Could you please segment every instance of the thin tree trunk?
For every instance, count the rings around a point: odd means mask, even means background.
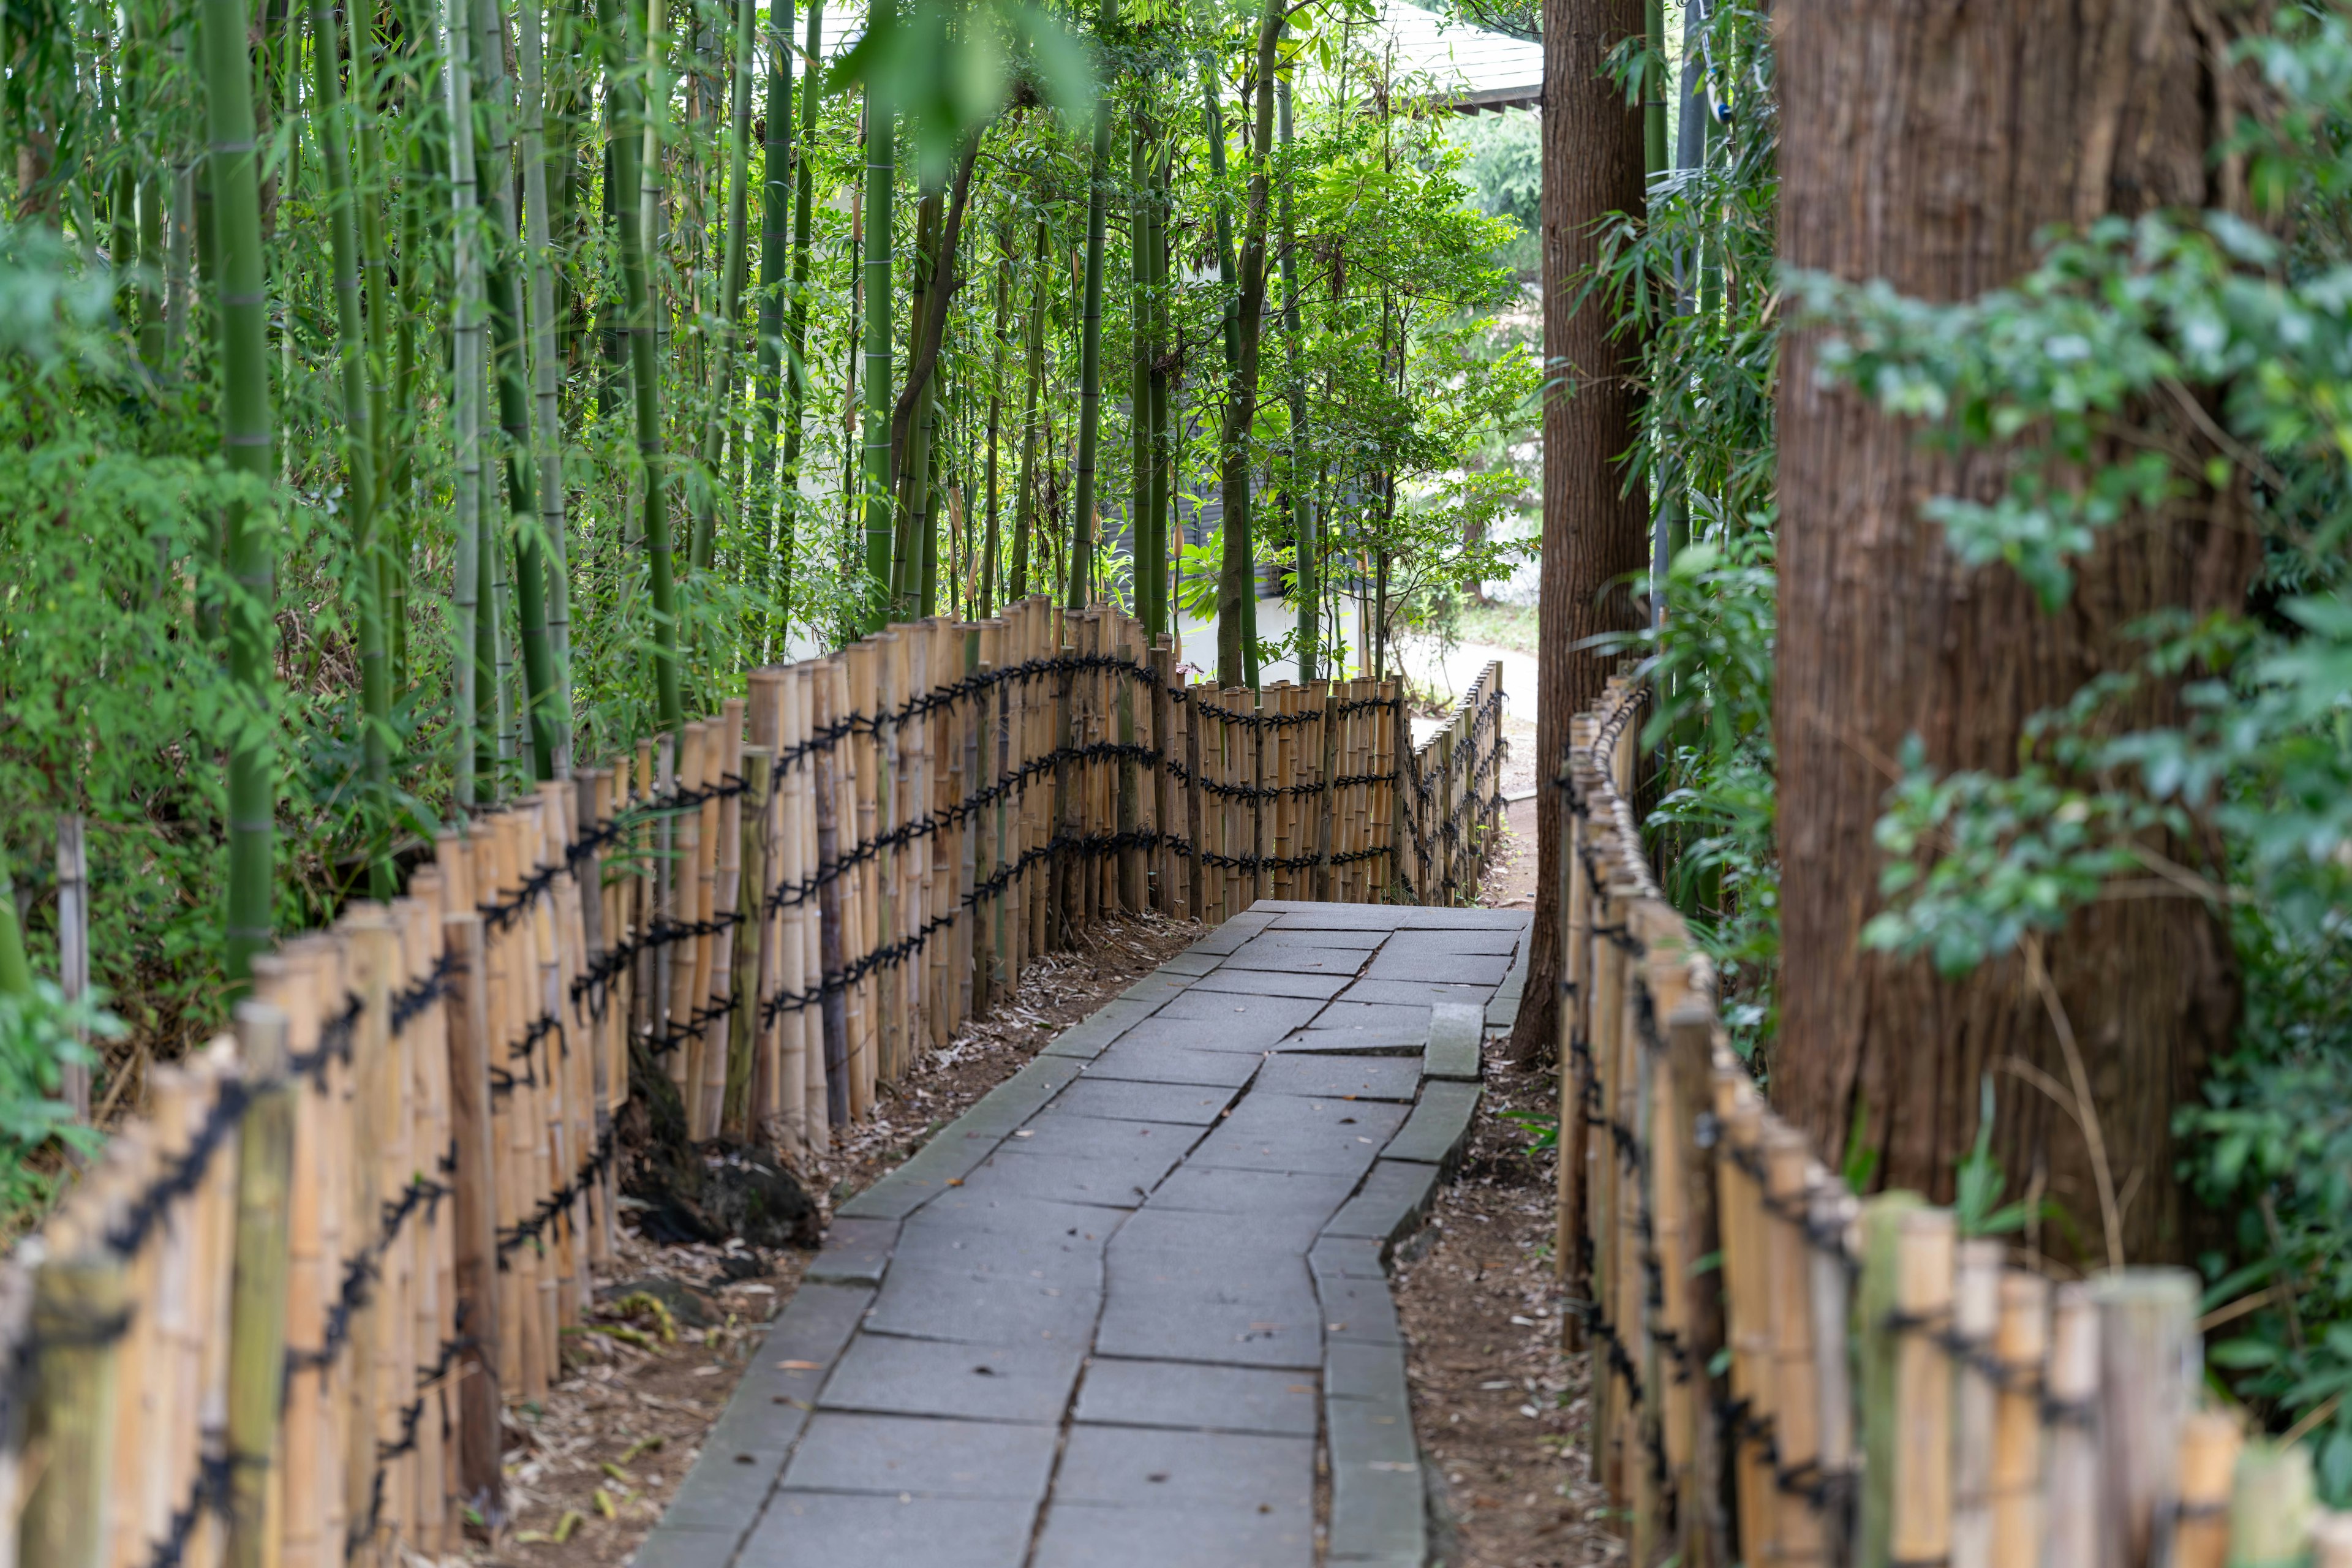
[[[1872,836],[1890,779],[1885,760],[1916,735],[1932,767],[2012,772],[2032,715],[2060,707],[2103,672],[2137,667],[2145,651],[2132,631],[2154,615],[2238,609],[2261,548],[2242,469],[2220,489],[2187,486],[2162,508],[2119,519],[2082,561],[2072,601],[2050,614],[2006,566],[1965,570],[1919,505],[1939,492],[1990,502],[2003,491],[2009,452],[1951,453],[1860,395],[1817,380],[1819,333],[1795,331],[1786,342],[1780,398],[1780,623],[1775,714],[1783,945],[1773,1100],[1833,1156],[1857,1126],[1883,1182],[1950,1198],[1955,1163],[1975,1140],[1980,1081],[1990,1073],[1999,1097],[1992,1147],[2017,1185],[2034,1184],[2071,1215],[2098,1262],[2103,1184],[2070,1111],[2001,1067],[2020,1060],[2068,1085],[2067,1034],[2076,1041],[2108,1164],[2122,1254],[2135,1265],[2184,1259],[2210,1226],[2179,1184],[2170,1124],[2214,1054],[2229,1048],[2239,994],[2231,946],[2221,911],[2195,898],[2128,898],[2092,905],[2042,947],[2043,986],[2022,954],[1947,981],[1926,963],[1861,952],[1858,931],[1877,908],[1881,857]],[[2206,37],[2185,0],[2054,8],[2012,0],[1936,15],[1841,0],[1791,0],[1775,15],[1781,83],[1782,256],[1790,263],[1941,302],[2007,285],[2032,264],[2043,229],[2158,210],[2227,208],[2240,198],[2208,151],[2231,132],[2227,105],[2247,98],[2210,74],[2228,40]],[[2133,731],[2180,722],[2179,688],[2161,683],[2131,699],[2116,724]],[[2168,409],[2143,411],[2156,444],[2210,453],[2193,425]],[[2154,840],[2151,848],[2197,862],[2219,847]],[[2098,461],[2148,448],[2117,442]]]
[[[621,191],[617,210],[639,448],[645,469],[644,533],[656,633],[656,721],[662,729],[675,733],[684,723],[666,470],[663,454],[656,328],[646,266],[646,203],[641,202],[640,140],[632,132],[642,127],[648,140],[654,134],[639,76],[628,57],[626,19],[622,0],[600,0],[601,18],[606,39],[607,92],[614,103],[614,167]]]
[[[251,75],[247,46],[247,9],[241,0],[204,0],[200,27],[218,263],[216,273],[222,358],[221,426],[224,459],[229,469],[266,485],[272,476],[273,420],[268,363],[268,325]],[[275,681],[274,561],[272,531],[244,505],[231,505],[225,519],[226,562],[237,595],[226,613],[230,673],[245,711],[231,727],[226,773],[228,870],[223,968],[233,985],[244,985],[254,956],[267,950],[274,938],[274,725],[269,720]]]
[[[1269,169],[1274,134],[1274,78],[1276,52],[1286,13],[1281,0],[1267,0],[1258,22],[1255,67],[1255,95],[1247,202],[1238,267],[1236,350],[1220,442],[1223,546],[1219,588],[1218,679],[1220,685],[1255,684],[1255,655],[1253,621],[1255,595],[1254,548],[1251,527],[1251,433],[1258,397],[1258,372],[1265,296],[1265,253],[1269,212]]]
[[[771,604],[767,622],[769,658],[780,656],[787,635],[793,500],[777,481],[774,456],[782,405],[782,379],[787,266],[799,268],[801,255],[793,239],[793,184],[796,172],[793,130],[793,0],[772,0],[768,33],[770,57],[764,142],[756,401],[759,423],[749,489],[751,504],[772,510],[775,531],[770,571]],[[799,374],[795,351],[793,375],[795,431],[798,425]],[[798,305],[802,278],[794,277],[795,319],[804,323],[806,314]]]
[[[1081,609],[1088,603],[1093,586],[1093,561],[1101,384],[1100,350],[1108,188],[1110,179],[1111,103],[1106,99],[1097,102],[1091,154],[1080,343],[1080,384],[1075,505],[1066,608]],[[1102,0],[1099,31],[1107,38],[1117,26],[1118,0]]]
[[[863,475],[867,604],[863,628],[874,632],[887,624],[892,610],[892,548],[894,533],[890,428],[892,406],[892,266],[894,245],[895,110],[875,82],[866,85],[865,312],[865,424]],[[885,0],[871,12],[870,26],[893,26],[892,0]]]
[[[1163,139],[1155,148],[1151,164],[1151,195],[1147,247],[1151,294],[1150,302],[1149,442],[1151,473],[1148,502],[1153,547],[1150,564],[1150,598],[1147,625],[1148,635],[1164,635],[1172,631],[1170,588],[1170,540],[1172,530],[1171,475],[1173,457],[1170,420],[1171,376],[1163,363],[1169,345],[1171,306],[1168,260],[1170,219],[1169,147]]]
[[[1544,12],[1545,94],[1542,214],[1545,356],[1555,370],[1545,389],[1537,758],[1545,776],[1560,765],[1570,718],[1597,700],[1612,660],[1590,641],[1606,633],[1637,629],[1641,620],[1622,582],[1647,561],[1648,510],[1645,483],[1627,485],[1618,461],[1635,444],[1635,398],[1631,378],[1636,344],[1612,331],[1613,300],[1582,292],[1599,252],[1599,224],[1611,213],[1643,212],[1643,119],[1603,73],[1608,52],[1642,29],[1643,0],[1547,0]],[[1514,1030],[1512,1049],[1521,1063],[1541,1062],[1556,1050],[1561,915],[1559,814],[1538,812],[1537,892],[1527,996]]]
[[[1001,258],[997,273],[986,432],[985,480],[985,540],[980,571],[976,619],[987,619],[993,616],[999,569],[999,452],[1005,363],[1009,347],[1010,303],[1014,260],[1010,224],[1000,220],[998,230]]]
[[[484,310],[478,224],[470,30],[466,22],[466,0],[446,0],[446,100],[449,110],[448,167],[453,195],[452,424],[456,462],[453,662],[457,669],[454,690],[456,801],[461,808],[483,804],[478,719],[486,683],[495,681],[495,672],[482,658],[482,578],[486,566],[481,551],[481,426],[483,374]]]
[[[357,586],[362,754],[368,801],[366,829],[371,897],[388,900],[397,890],[389,854],[392,811],[389,765],[390,701],[374,535],[377,491],[373,405],[368,383],[367,330],[361,290],[358,195],[353,188],[338,62],[332,0],[310,0],[315,71],[312,110],[326,177],[337,313],[340,385],[347,478],[346,505]]]

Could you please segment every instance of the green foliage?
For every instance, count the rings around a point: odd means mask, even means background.
[[[72,1109],[58,1097],[64,1066],[94,1064],[96,1058],[85,1038],[111,1039],[124,1033],[124,1025],[90,996],[68,1003],[54,983],[37,979],[28,994],[0,993],[0,1215],[18,1216],[47,1203],[55,1184],[31,1159],[54,1141],[81,1154],[96,1150],[101,1139],[94,1130],[72,1124]]]

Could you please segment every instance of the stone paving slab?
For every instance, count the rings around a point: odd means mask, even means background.
[[[1306,1568],[1318,1563],[1424,1568],[1429,1530],[1387,1257],[1424,1219],[1434,1186],[1458,1157],[1476,1108],[1483,1035],[1515,1012],[1526,983],[1527,912],[1260,901],[1082,1022],[837,1213],[828,1241],[752,1362],[667,1514],[637,1552],[636,1568]],[[1328,1512],[1318,1525],[1317,1475],[1328,1475]]]

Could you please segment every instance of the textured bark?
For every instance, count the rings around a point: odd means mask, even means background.
[[[1634,442],[1633,338],[1612,334],[1612,307],[1598,295],[1577,303],[1599,250],[1596,226],[1609,212],[1641,213],[1645,203],[1643,114],[1601,73],[1611,48],[1643,29],[1643,0],[1547,0],[1543,13],[1545,63],[1542,210],[1545,354],[1548,367],[1543,421],[1543,515],[1537,741],[1539,773],[1546,777],[1563,762],[1569,719],[1597,698],[1612,660],[1587,646],[1600,633],[1638,629],[1641,620],[1622,579],[1646,565],[1647,489],[1618,462]],[[1556,811],[1539,812],[1537,896],[1528,984],[1512,1041],[1515,1057],[1529,1064],[1549,1056],[1556,1045],[1560,943],[1559,860],[1562,848]]]
[[[2010,570],[1963,571],[1919,507],[1935,493],[1996,493],[2000,454],[1941,455],[1853,395],[1817,387],[1815,336],[1790,338],[1780,395],[1780,634],[1776,708],[1784,953],[1774,1099],[1833,1160],[1846,1145],[1859,1105],[1883,1183],[1949,1197],[1953,1165],[1975,1138],[1979,1077],[1992,1071],[2000,1092],[1995,1144],[2016,1194],[2038,1184],[2068,1212],[2084,1254],[2103,1262],[2102,1210],[2084,1138],[2052,1098],[2003,1065],[2022,1058],[2063,1086],[2069,1077],[2053,1019],[2017,959],[1945,983],[1923,964],[1861,953],[1857,934],[1874,909],[1881,858],[1871,839],[1898,747],[1916,732],[1937,768],[2012,769],[2024,721],[2136,656],[2125,627],[2161,606],[2219,607],[2241,603],[2255,548],[2242,489],[2127,519],[2105,533],[2066,607],[2046,615]],[[2188,0],[2003,0],[1958,7],[1935,0],[1787,0],[1778,19],[1784,133],[1781,254],[1790,262],[1945,301],[2007,284],[2031,264],[2037,231],[2111,213],[2234,205],[2234,178],[2207,160],[2231,94],[2210,71],[2221,40],[2199,37]],[[2047,943],[2048,973],[2084,1057],[2132,1263],[2181,1257],[2186,1244],[2168,1121],[2231,1026],[2237,989],[2227,935],[2212,911],[2190,899],[2143,898],[2099,904]],[[2162,721],[2177,705],[2168,689],[2140,700],[2127,721]]]

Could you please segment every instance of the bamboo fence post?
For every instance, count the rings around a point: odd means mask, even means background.
[[[878,669],[886,646],[877,636],[852,647],[850,712],[865,721],[854,743],[855,763],[845,780],[849,800],[844,825],[855,850],[863,851],[877,844],[882,819],[877,816],[877,801],[887,787],[887,762],[880,731],[884,720]],[[850,1101],[853,1119],[863,1121],[869,1115],[891,1015],[886,1011],[886,984],[892,977],[868,970],[856,984],[860,1022],[850,1064]],[[865,857],[858,864],[856,900],[856,919],[850,949],[861,963],[877,954],[887,926],[885,860],[879,853]]]
[[[1894,1564],[1937,1562],[1949,1557],[1951,1538],[1951,1424],[1952,1365],[1937,1337],[1949,1327],[1953,1302],[1954,1220],[1949,1210],[1916,1207],[1897,1220],[1895,1376],[1895,1467],[1889,1549]]]
[[[1197,921],[1211,921],[1209,868],[1206,857],[1211,843],[1205,827],[1202,717],[1200,705],[1201,686],[1196,683],[1184,689],[1182,729],[1183,756],[1187,773],[1184,795],[1187,831],[1192,850],[1189,872],[1188,917]]]
[[[759,809],[763,844],[759,859],[744,859],[740,881],[750,889],[738,948],[750,953],[749,978],[737,980],[729,1028],[748,1031],[751,1065],[742,1136],[772,1143],[782,1142],[782,1018],[771,1021],[763,1006],[775,994],[783,916],[770,901],[781,874],[786,784],[784,773],[789,677],[783,668],[765,666],[748,675],[750,742],[744,770],[748,784],[749,758],[753,748],[766,752],[771,763],[764,803]],[[742,821],[749,827],[752,813],[748,804]]]
[[[701,939],[688,936],[658,950],[669,955],[667,974],[664,976],[660,1026],[668,1076],[679,1093],[690,1139],[706,1135],[694,1122],[699,1098],[695,1075],[700,1052],[687,1026],[697,1001],[696,975]],[[700,811],[698,805],[682,805],[667,813],[669,847],[666,859],[669,896],[662,900],[665,916],[676,925],[690,929],[699,915]],[[679,798],[690,797],[703,786],[704,725],[695,721],[683,725],[677,738],[675,789]]]
[[[1140,795],[1138,763],[1131,752],[1119,757],[1115,767],[1118,796],[1115,832],[1129,839],[1139,831],[1145,809]],[[1105,681],[1113,697],[1118,743],[1132,748],[1140,743],[1132,681],[1123,668],[1106,671]],[[1144,855],[1139,844],[1129,842],[1118,853],[1119,902],[1129,914],[1141,911],[1147,904]],[[1116,656],[1131,664],[1135,656],[1131,641],[1132,623],[1121,615],[1111,622],[1117,639]]]
[[[2261,1439],[2245,1446],[2236,1464],[2229,1513],[2230,1568],[2298,1568],[2305,1563],[2317,1517],[2310,1448]],[[2330,1531],[2341,1542],[2340,1526]]]
[[[2003,1374],[1996,1395],[1991,1461],[1989,1475],[1991,1512],[1990,1561],[1997,1564],[2033,1562],[2041,1542],[2040,1495],[2042,1442],[2040,1404],[2049,1331],[2050,1284],[2043,1276],[2023,1269],[2005,1269],[2000,1283],[2000,1314],[1992,1352]]]
[[[2309,1568],[2352,1568],[2352,1512],[2321,1513],[2313,1520],[2310,1533],[2311,1558]]]
[[[1729,1359],[1729,1389],[1733,1405],[1743,1416],[1735,1426],[1731,1456],[1737,1508],[1738,1560],[1761,1561],[1769,1542],[1775,1493],[1772,1476],[1760,1438],[1762,1417],[1769,1412],[1768,1364],[1769,1327],[1761,1311],[1761,1188],[1759,1179],[1763,1111],[1750,1081],[1734,1065],[1718,1065],[1714,1080],[1714,1110],[1723,1131],[1716,1160],[1722,1250],[1720,1269]]]
[[[282,1318],[285,1350],[281,1502],[273,1510],[280,1559],[287,1568],[320,1568],[323,1564],[324,1493],[320,1459],[328,1449],[320,1420],[325,1380],[315,1361],[328,1301],[331,1268],[325,1234],[329,1197],[320,1149],[329,1133],[325,1122],[327,1068],[323,1063],[294,1086],[292,1096],[291,1175],[285,1205],[287,1234],[286,1300]],[[255,994],[287,1018],[287,1056],[306,1056],[318,1046],[317,1011],[310,994],[310,966],[288,951],[253,960]]]
[[[2101,1371],[2099,1312],[2088,1285],[2070,1282],[2053,1291],[2044,1406],[2052,1419],[2046,1426],[2042,1568],[2098,1568],[2103,1531],[2095,1515],[2100,1464],[2097,1401]]]
[[[1847,1563],[1853,1558],[1853,1487],[1857,1465],[1851,1311],[1852,1287],[1850,1238],[1860,1215],[1860,1202],[1838,1182],[1819,1172],[1808,1213],[1815,1239],[1809,1251],[1818,1410],[1818,1465],[1823,1490],[1823,1557],[1828,1563]]]
[[[1680,1562],[1687,1568],[1725,1568],[1731,1561],[1730,1524],[1722,1509],[1727,1456],[1720,1447],[1715,1364],[1726,1342],[1721,1229],[1716,1181],[1709,1179],[1717,1151],[1699,1142],[1699,1110],[1714,1110],[1715,1027],[1711,977],[1695,960],[1683,998],[1666,1014],[1665,1031],[1675,1119],[1669,1134],[1677,1148],[1677,1181],[1685,1204],[1681,1257],[1668,1256],[1665,1266],[1682,1274],[1681,1340],[1683,1373],[1692,1388],[1685,1401],[1687,1477],[1677,1489]],[[1718,1267],[1702,1270],[1699,1262],[1713,1257]],[[1560,1159],[1567,1160],[1569,1144],[1562,1139]]]
[[[958,723],[958,777],[952,792],[960,812],[958,881],[954,900],[957,961],[957,1027],[986,1009],[988,1003],[986,921],[979,905],[980,888],[989,874],[989,817],[982,814],[982,793],[986,784],[990,705],[993,691],[984,678],[993,666],[982,657],[989,629],[978,623],[959,629],[965,674],[978,683],[970,695],[968,711]]]
[[[858,801],[859,844],[882,846],[870,863],[874,900],[866,912],[866,952],[877,955],[898,938],[903,908],[903,851],[887,844],[898,823],[898,809],[903,798],[903,740],[894,715],[904,691],[903,644],[898,631],[883,630],[867,639],[873,646],[871,690],[858,695],[859,705],[875,721],[871,772],[865,773]],[[868,1026],[876,1040],[857,1087],[863,1095],[857,1113],[862,1120],[868,1112],[876,1086],[895,1077],[905,1026],[903,967],[887,964],[874,975],[875,1009]]]
[[[825,1089],[825,1122],[830,1126],[845,1125],[849,1117],[847,1061],[850,1049],[847,990],[844,984],[845,928],[843,896],[849,879],[839,873],[837,759],[846,754],[846,746],[835,743],[814,754],[814,815],[816,825],[820,919],[820,979],[823,1046],[821,1063]],[[845,662],[837,655],[827,660],[824,675],[814,682],[815,721],[821,726],[831,726],[844,709],[838,706]]]
[[[1769,1222],[1765,1243],[1774,1358],[1772,1406],[1778,1468],[1786,1474],[1818,1475],[1820,1408],[1811,1294],[1812,1276],[1804,1226],[1809,1216],[1812,1186],[1822,1179],[1803,1135],[1774,1118],[1767,1126],[1763,1138]],[[1814,1500],[1800,1496],[1777,1510],[1779,1529],[1769,1556],[1776,1562],[1797,1563],[1822,1562],[1824,1507]]]
[[[286,1365],[289,1215],[292,1208],[295,1099],[302,1090],[284,1078],[289,1049],[289,1019],[281,1007],[249,1000],[236,1008],[236,1026],[242,1070],[254,1096],[238,1131],[222,1455],[226,1473],[223,1549],[225,1568],[261,1568],[276,1560],[269,1498],[282,1479],[278,1470]],[[69,1562],[32,1553],[27,1563]]]
[[[2135,1568],[2157,1559],[2172,1520],[2180,1429],[2195,1395],[2194,1370],[2203,1364],[2197,1328],[2199,1282],[2188,1269],[2133,1268],[2100,1274],[2090,1284],[2099,1315],[2102,1477],[2096,1509],[2107,1526],[2102,1562],[2109,1568]]]
[[[705,1058],[713,1065],[705,1077],[700,1121],[714,1134],[725,1127],[730,1097],[749,1092],[749,1083],[737,1078],[732,1014],[723,1011],[735,990],[739,952],[756,952],[756,927],[738,922],[716,931],[709,940],[711,955],[698,1005],[709,1018],[703,1028]],[[712,868],[711,900],[702,918],[716,922],[730,915],[744,916],[738,900],[748,846],[743,834],[746,797],[740,793],[705,805],[706,823],[715,827],[715,842],[704,853]],[[716,735],[718,756],[714,785],[742,779],[746,700],[726,699]]]
[[[2239,1420],[2215,1409],[2192,1412],[2183,1422],[2176,1477],[2178,1526],[2172,1547],[2171,1568],[2227,1568],[2230,1546],[2229,1507],[2237,1459],[2244,1440]]]
[[[682,812],[666,805],[654,817],[651,853],[653,873],[647,926],[656,931],[678,921],[681,911],[690,911],[691,900],[682,890],[691,879],[679,874],[691,859],[681,841]],[[664,940],[651,946],[646,1019],[653,1033],[667,1038],[671,1027],[671,1009],[681,957],[690,973],[690,952],[681,952],[678,942]],[[652,753],[653,801],[673,801],[684,784],[680,773],[682,737],[676,732],[655,736]],[[670,1056],[661,1066],[682,1093],[686,1063],[682,1056]]]
[[[509,1342],[502,1307],[497,1249],[499,1152],[494,1137],[489,1068],[489,977],[482,918],[469,909],[443,916],[442,931],[451,970],[445,1006],[454,1169],[451,1175],[452,1306],[458,1350],[452,1370],[457,1381],[458,1501],[492,1524],[502,1518],[500,1402],[502,1350]]]
[[[29,1322],[35,1383],[25,1444],[43,1460],[30,1485],[17,1528],[21,1561],[43,1568],[107,1568],[113,1503],[120,1358],[135,1307],[127,1261],[94,1236],[44,1260],[35,1271]]]
[[[735,1004],[725,1018],[728,1043],[720,1128],[748,1141],[759,1131],[760,1119],[754,1110],[755,1045],[759,1037],[759,943],[754,935],[761,927],[761,879],[756,870],[767,863],[769,846],[770,752],[763,747],[744,748],[738,763],[744,788],[740,800],[739,846],[733,855],[740,870],[721,879],[729,882],[740,940],[733,943],[730,992]],[[754,868],[754,875],[741,876],[740,867]]]
[[[395,1066],[388,1016],[394,955],[390,921],[381,905],[360,905],[350,910],[340,923],[348,965],[347,981],[361,1007],[352,1032],[347,1256],[364,1256],[377,1249],[387,1196],[384,1183],[390,1158],[406,1149],[401,1118],[403,1100],[393,1081]],[[405,1300],[400,1296],[397,1265],[387,1247],[378,1261],[376,1288],[349,1308],[343,1494],[352,1516],[343,1540],[372,1551],[381,1543],[375,1489],[378,1443],[398,1436],[383,1425],[411,1371],[394,1360],[405,1346],[395,1322]]]
[[[2000,1319],[2000,1292],[2004,1249],[1999,1242],[1979,1238],[1958,1242],[1952,1312],[1952,1340],[1964,1352],[1957,1360],[1953,1436],[1953,1498],[1950,1553],[1951,1568],[1990,1568],[1993,1434],[1998,1390],[1988,1373]]]
[[[1859,1226],[1861,1268],[1857,1282],[1856,1351],[1862,1425],[1862,1490],[1858,1501],[1853,1555],[1857,1568],[1888,1568],[1896,1479],[1898,1436],[1897,1370],[1902,1337],[1895,1326],[1900,1304],[1900,1228],[1903,1218],[1923,1202],[1915,1192],[1885,1192],[1864,1201]]]
[[[769,868],[761,895],[775,911],[770,917],[770,956],[762,963],[758,1001],[761,1007],[801,994],[809,983],[804,963],[803,879],[809,870],[803,858],[803,818],[811,806],[805,786],[809,773],[807,706],[812,688],[806,665],[782,669],[774,686],[775,762],[771,779],[772,800]],[[807,1120],[809,1071],[805,1025],[810,1010],[800,1005],[781,1005],[763,1048],[771,1054],[773,1085],[765,1113],[772,1118],[772,1134],[788,1156],[797,1163],[809,1149]]]

